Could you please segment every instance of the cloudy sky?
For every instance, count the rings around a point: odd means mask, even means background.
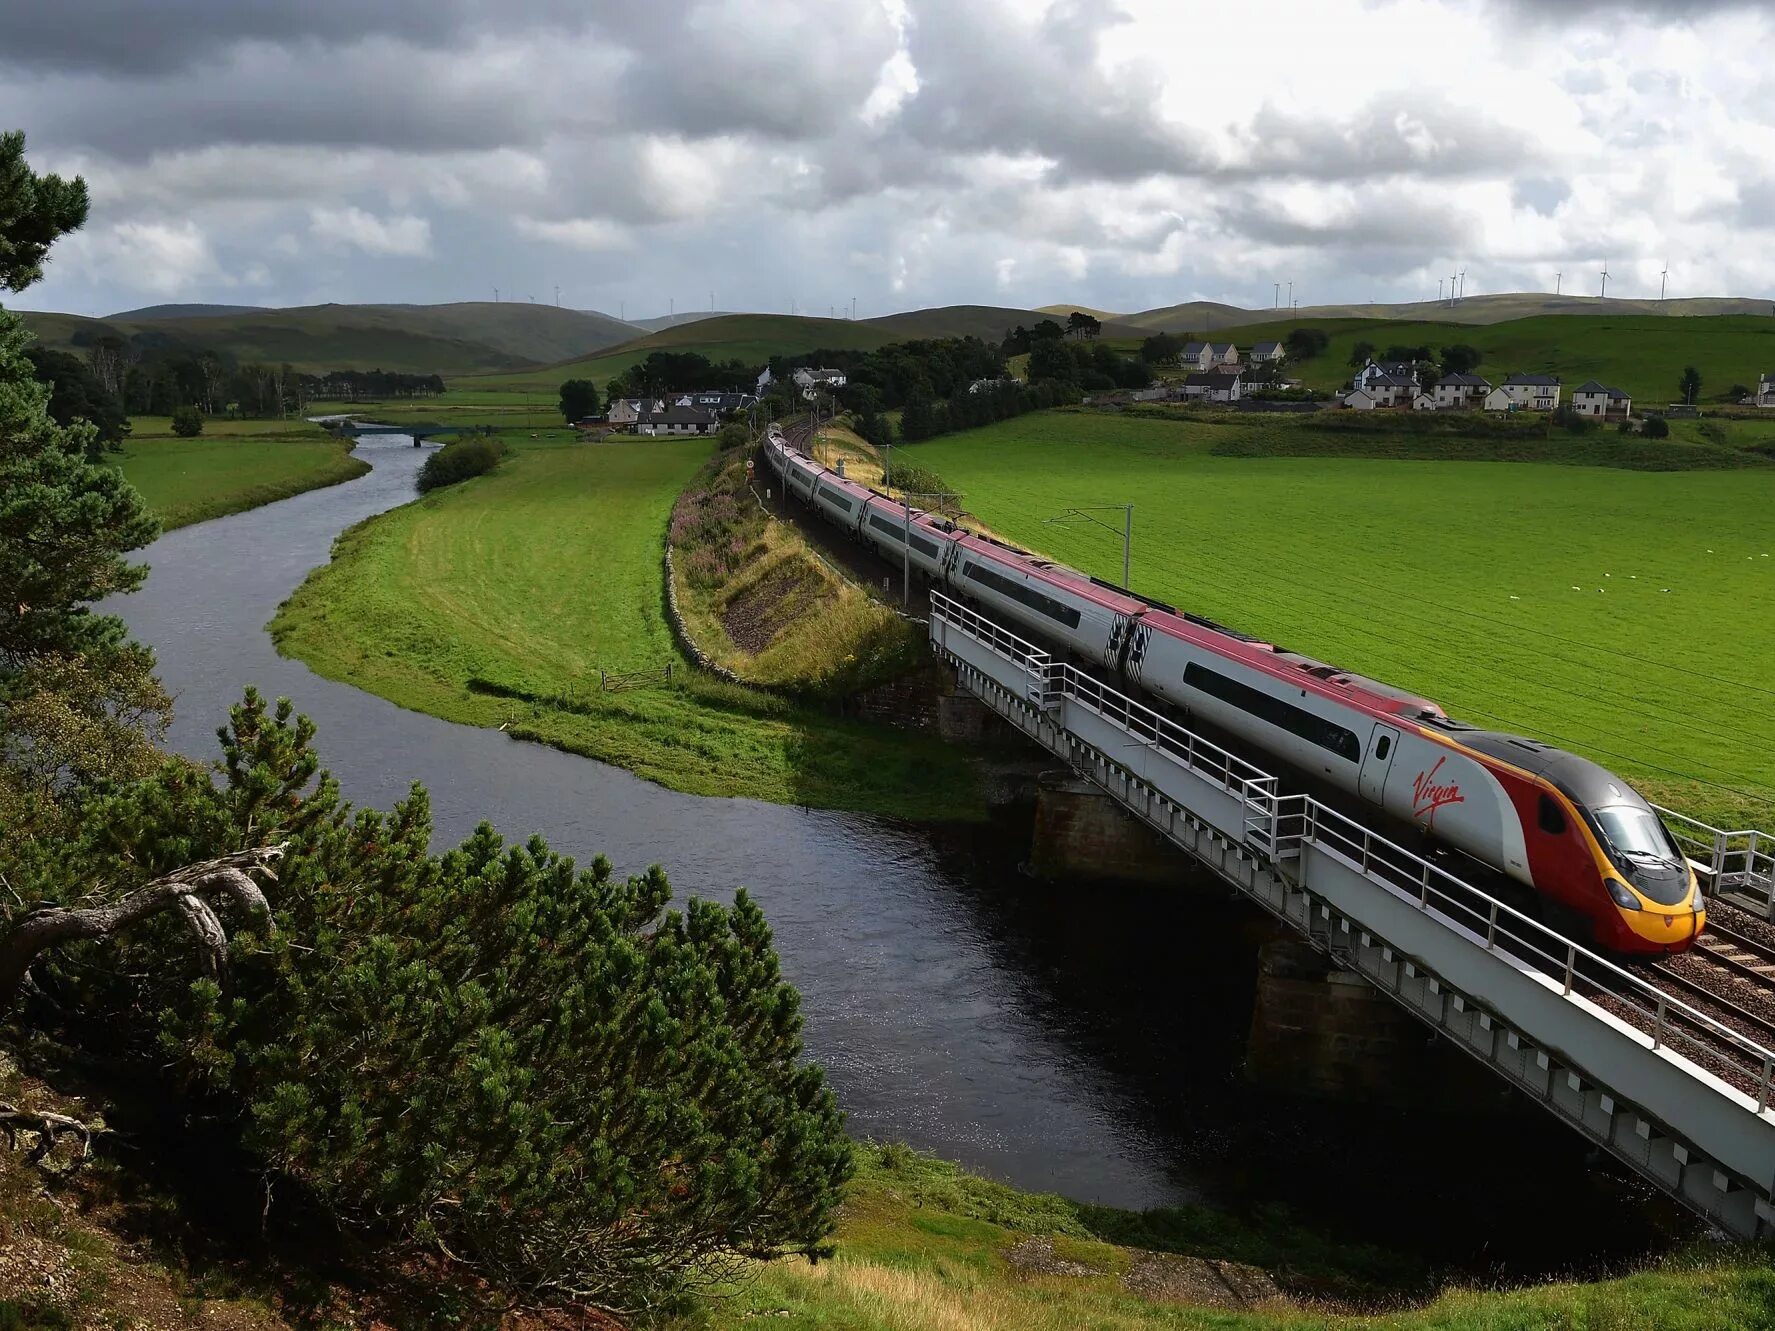
[[[1304,302],[1433,298],[1438,276],[1465,267],[1468,292],[1595,287],[1606,259],[1612,295],[1655,295],[1668,257],[1672,294],[1769,295],[1775,285],[1775,6],[1698,0],[1254,0],[1222,6],[1151,0],[239,0],[0,0],[0,127],[24,127],[36,165],[86,176],[94,199],[89,227],[57,248],[48,279],[17,303],[98,314],[163,300],[264,304],[526,298],[642,316],[702,306],[825,313],[854,299],[862,316],[957,301],[1028,306],[1064,300],[1124,311],[1204,298],[1268,306],[1278,280]]]

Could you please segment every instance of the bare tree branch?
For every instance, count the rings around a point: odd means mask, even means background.
[[[8,1103],[0,1102],[0,1132],[6,1136],[9,1147],[16,1149],[18,1132],[23,1131],[36,1132],[39,1140],[27,1158],[33,1164],[40,1162],[53,1151],[57,1138],[64,1135],[76,1136],[81,1142],[81,1161],[91,1157],[93,1130],[79,1120],[59,1113],[21,1110]]]
[[[284,855],[285,843],[253,848],[185,867],[157,879],[107,905],[87,907],[40,906],[20,918],[0,940],[0,1015],[12,1008],[31,964],[44,950],[67,943],[104,937],[170,908],[181,910],[205,951],[205,973],[218,976],[226,957],[226,934],[206,898],[220,894],[270,927],[271,915],[263,890],[250,874],[275,882],[272,865]]]

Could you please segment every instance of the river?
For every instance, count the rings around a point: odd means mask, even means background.
[[[374,471],[354,481],[165,535],[145,553],[153,572],[140,591],[111,605],[154,651],[177,708],[170,745],[195,758],[216,756],[215,730],[246,683],[291,699],[318,724],[317,748],[353,802],[386,808],[418,780],[430,788],[440,843],[456,842],[484,819],[514,839],[534,833],[581,859],[602,851],[623,871],[663,862],[678,893],[726,898],[742,884],[757,896],[776,933],[785,973],[803,992],[808,1049],[827,1069],[857,1136],[902,1140],[1020,1186],[1135,1208],[1202,1199],[1238,1206],[1282,1205],[1350,1237],[1396,1243],[1469,1270],[1536,1274],[1636,1252],[1660,1208],[1587,1164],[1579,1141],[1549,1120],[1517,1117],[1479,1134],[1465,1121],[1278,1102],[1237,1079],[1253,984],[1248,912],[1211,889],[1114,891],[1034,884],[1016,872],[1017,838],[1004,832],[917,828],[884,819],[678,794],[589,760],[401,709],[277,655],[263,626],[346,526],[414,498],[413,476],[428,451],[382,436],[359,443]],[[1438,1193],[1438,1225],[1400,1195]],[[1557,1212],[1536,1202],[1551,1186],[1566,1191]]]

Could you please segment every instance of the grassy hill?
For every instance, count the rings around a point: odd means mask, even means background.
[[[1001,341],[1008,330],[1020,324],[1027,326],[1049,317],[1056,317],[1063,323],[1066,315],[1076,309],[1106,320],[1101,336],[1108,338],[1139,338],[1149,335],[1150,330],[1114,321],[1116,317],[1098,315],[1083,307],[1055,308],[1048,311],[974,305],[957,305],[913,311],[865,320],[869,325],[892,332],[895,340],[972,336],[994,343]]]
[[[761,363],[774,355],[791,355],[819,348],[870,350],[914,335],[892,333],[869,322],[768,314],[721,315],[673,326],[590,355],[524,370],[455,380],[454,388],[555,391],[564,379],[585,377],[600,383],[640,361],[652,350],[695,351],[717,362],[733,359]]]
[[[1502,293],[1470,296],[1453,306],[1434,301],[1395,304],[1363,303],[1303,306],[1289,318],[1312,323],[1343,319],[1359,319],[1481,325],[1551,315],[1678,317],[1737,315],[1771,316],[1775,302],[1765,298],[1613,299],[1543,293]],[[1274,323],[1280,311],[1268,308],[1247,309],[1215,302],[1196,301],[1123,315],[1097,315],[1149,331],[1194,332]],[[1066,306],[1049,306],[1047,310],[1066,310]]]
[[[1677,381],[1685,365],[1694,365],[1703,373],[1703,399],[1716,399],[1735,383],[1754,387],[1760,374],[1775,366],[1775,318],[1743,315],[1681,319],[1642,315],[1586,317],[1547,315],[1482,326],[1460,326],[1422,321],[1327,320],[1319,319],[1260,324],[1238,330],[1241,345],[1264,338],[1284,338],[1294,327],[1311,326],[1329,333],[1331,343],[1325,355],[1290,367],[1310,388],[1333,389],[1348,382],[1350,353],[1358,341],[1370,341],[1383,350],[1393,344],[1440,346],[1456,342],[1472,345],[1484,353],[1478,372],[1496,383],[1513,371],[1543,372],[1558,375],[1569,389],[1593,377],[1626,390],[1641,406],[1661,405],[1677,399]]]
[[[76,351],[109,331],[144,347],[220,351],[245,362],[287,363],[300,370],[316,373],[342,368],[375,368],[414,373],[461,373],[509,369],[586,354],[636,336],[636,327],[603,315],[519,302],[464,302],[439,305],[330,305],[285,309],[249,309],[215,313],[178,313],[178,307],[158,307],[104,319],[49,313],[25,312],[26,325],[45,344]]]

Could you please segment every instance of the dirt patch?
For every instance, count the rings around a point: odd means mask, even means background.
[[[1169,1254],[1144,1252],[1137,1255],[1123,1282],[1130,1291],[1150,1299],[1231,1308],[1248,1308],[1284,1298],[1268,1274],[1258,1268],[1242,1264]]]
[[[729,638],[740,650],[755,656],[763,652],[794,617],[790,603],[805,589],[806,577],[791,562],[777,569],[732,599],[721,611],[722,624]]]
[[[1007,1262],[1020,1271],[1031,1274],[1082,1278],[1104,1274],[1085,1264],[1060,1257],[1054,1252],[1052,1240],[1044,1237],[1025,1239],[1006,1251],[1004,1255]]]

